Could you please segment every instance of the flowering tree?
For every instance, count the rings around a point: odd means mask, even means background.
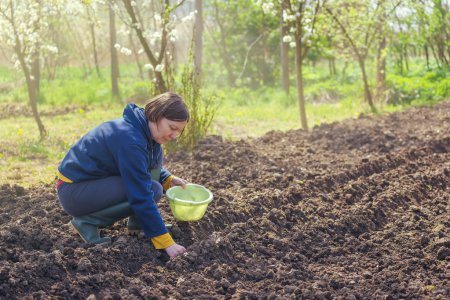
[[[174,13],[186,0],[181,0],[174,4],[170,4],[170,0],[152,1],[141,1],[123,0],[121,1],[113,1],[113,8],[121,18],[123,22],[129,26],[136,34],[149,63],[144,66],[147,70],[154,72],[155,89],[158,94],[166,91],[170,88],[167,76],[170,66],[171,54],[168,48],[170,42],[174,42],[179,38],[176,29],[176,24],[183,22],[191,22],[194,17],[195,11],[180,19]],[[153,17],[144,19],[140,16],[143,11]],[[166,76],[162,76],[165,69]]]
[[[301,123],[303,129],[308,129],[305,105],[305,101],[303,83],[303,76],[302,63],[313,43],[314,39],[317,34],[315,26],[319,15],[320,10],[324,4],[325,0],[288,0],[284,1],[272,0],[256,0],[256,2],[263,10],[267,14],[281,14],[283,21],[283,25],[289,28],[289,33],[283,37],[283,42],[287,43],[293,48],[295,48],[296,68],[297,95],[299,106]]]
[[[30,105],[40,133],[41,138],[47,134],[46,130],[40,118],[37,106],[38,94],[38,85],[37,81],[40,75],[38,65],[40,56],[58,52],[58,48],[47,42],[47,35],[50,19],[56,15],[63,2],[58,1],[23,0],[19,1],[8,0],[10,1],[0,1],[0,34],[2,39],[13,52],[12,62],[16,68],[22,71],[26,82]]]
[[[341,31],[344,39],[347,41],[360,67],[364,88],[364,97],[372,111],[376,111],[371,90],[369,84],[366,68],[366,61],[374,44],[380,39],[379,49],[381,48],[378,58],[380,64],[377,68],[383,68],[383,50],[385,47],[385,42],[383,42],[383,35],[386,31],[385,27],[389,16],[393,13],[402,0],[392,1],[350,0],[345,3],[338,1],[330,1],[326,8],[326,10],[333,19]],[[380,76],[379,80],[384,80]]]

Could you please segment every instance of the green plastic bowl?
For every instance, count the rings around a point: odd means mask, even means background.
[[[209,203],[213,200],[213,193],[203,186],[195,184],[187,184],[185,189],[179,186],[172,187],[166,191],[166,195],[169,200],[169,204],[173,215],[177,220],[182,221],[196,221],[201,219],[205,213]]]

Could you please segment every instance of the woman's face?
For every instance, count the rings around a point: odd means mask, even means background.
[[[164,144],[170,141],[176,139],[180,135],[187,123],[187,121],[175,121],[164,118],[162,118],[156,122],[149,122],[149,126],[152,136],[153,140],[160,144]]]

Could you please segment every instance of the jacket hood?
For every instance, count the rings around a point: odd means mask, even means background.
[[[152,136],[148,125],[148,121],[144,113],[144,109],[137,106],[138,105],[132,104],[128,104],[125,108],[123,113],[123,117],[125,121],[133,125],[133,127],[141,129],[145,134],[150,143],[151,140],[152,142]]]

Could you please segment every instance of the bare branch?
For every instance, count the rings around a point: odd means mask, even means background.
[[[143,35],[142,28],[138,26],[138,21],[132,5],[130,0],[123,0],[123,2],[132,22],[131,27],[135,30],[137,35],[150,62],[155,68],[158,63],[159,62],[157,60],[153,54],[148,44],[148,43]]]
[[[246,56],[244,62],[243,68],[242,68],[241,72],[238,77],[237,80],[240,80],[243,75],[244,71],[245,71],[248,60],[248,57],[250,52],[254,46],[265,34],[266,33],[262,33],[262,34],[258,36],[255,40],[255,41],[252,42],[247,50]]]

